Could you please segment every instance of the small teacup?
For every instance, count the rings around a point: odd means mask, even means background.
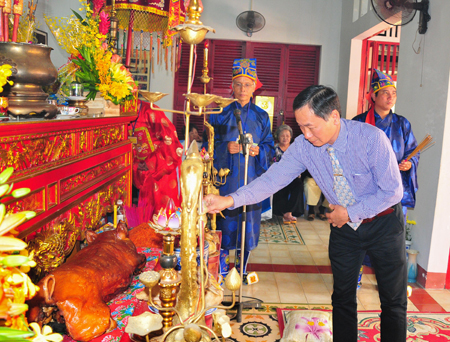
[[[74,107],[64,106],[66,107],[62,107],[60,111],[62,115],[72,115],[78,113],[79,113],[80,109],[78,107]]]

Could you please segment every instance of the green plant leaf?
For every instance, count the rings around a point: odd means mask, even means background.
[[[35,335],[34,332],[30,331],[26,331],[15,329],[10,328],[6,327],[0,327],[0,337],[4,337],[23,338],[30,337]]]
[[[87,23],[81,15],[72,9],[71,9],[74,15],[75,15],[82,25],[87,26],[89,25]]]
[[[0,263],[8,267],[16,267],[21,265],[29,261],[29,258],[23,255],[9,255],[0,260]]]

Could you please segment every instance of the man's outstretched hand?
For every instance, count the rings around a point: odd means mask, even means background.
[[[228,196],[222,196],[211,194],[209,194],[203,198],[203,203],[205,211],[212,214],[216,214],[221,212],[221,211],[230,207],[234,205],[234,201],[232,197]]]

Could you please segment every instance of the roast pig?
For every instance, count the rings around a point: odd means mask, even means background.
[[[38,284],[40,291],[29,303],[28,319],[39,323],[44,318],[42,308],[46,306],[57,306],[65,321],[68,333],[75,341],[88,341],[116,328],[117,324],[111,317],[109,308],[106,303],[120,293],[127,289],[131,282],[133,274],[139,273],[145,265],[146,261],[145,255],[137,253],[135,245],[128,237],[128,231],[126,225],[120,224],[117,229],[97,234],[91,231],[86,232],[88,245],[67,262],[63,264],[44,278]]]

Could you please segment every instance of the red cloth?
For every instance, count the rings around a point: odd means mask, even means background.
[[[181,165],[182,159],[183,148],[178,139],[175,127],[165,115],[163,111],[151,110],[149,102],[139,101],[138,108],[139,113],[137,121],[131,124],[129,128],[130,136],[134,135],[137,139],[137,143],[134,147],[133,156],[133,184],[140,190],[139,197],[139,205],[153,205],[153,212],[156,213],[162,208],[166,208],[169,198],[172,198],[176,207],[181,207],[181,194],[179,194],[178,187],[177,167]]]
[[[374,106],[373,105],[369,110],[366,117],[365,122],[374,126],[375,126],[374,108]]]

